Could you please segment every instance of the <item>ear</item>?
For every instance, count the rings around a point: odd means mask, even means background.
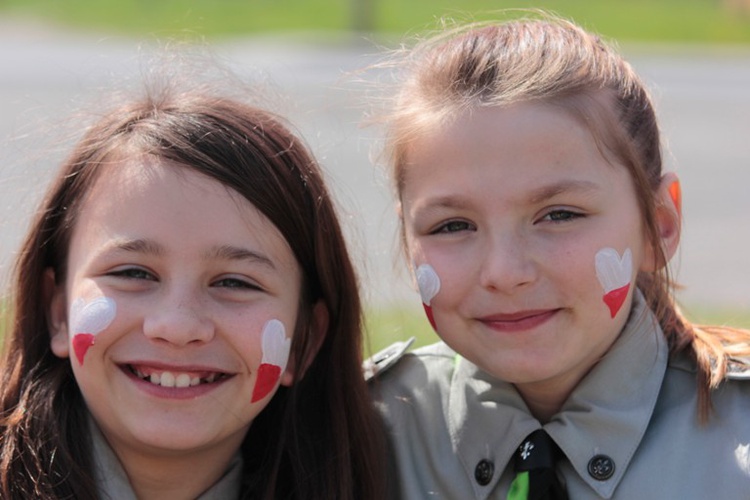
[[[675,173],[671,172],[663,175],[656,197],[655,220],[663,254],[663,259],[657,255],[648,241],[643,262],[640,270],[647,272],[654,272],[665,266],[675,254],[679,244],[681,232],[681,190],[679,180]]]
[[[47,268],[43,278],[44,281],[43,286],[44,300],[46,305],[46,316],[50,337],[50,348],[55,355],[61,358],[68,358],[69,354],[67,306],[66,293],[62,284],[57,284],[55,280],[55,274],[53,269]]]
[[[280,385],[287,386],[291,386],[294,382],[302,379],[305,373],[312,363],[321,347],[327,335],[329,324],[329,313],[325,304],[320,299],[313,308],[312,313],[310,329],[308,333],[312,345],[306,354],[306,357],[299,362],[295,359],[293,352],[290,358],[287,367],[280,377]]]

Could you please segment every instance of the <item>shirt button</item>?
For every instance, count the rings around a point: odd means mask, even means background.
[[[482,486],[489,484],[492,479],[494,472],[494,463],[488,460],[484,459],[479,461],[475,468],[475,478],[478,484]]]
[[[609,456],[603,455],[595,455],[588,463],[588,474],[595,479],[602,481],[609,479],[614,474],[615,468],[615,463]]]

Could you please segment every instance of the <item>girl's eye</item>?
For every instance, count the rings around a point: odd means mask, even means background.
[[[579,213],[568,210],[555,210],[548,213],[542,217],[541,221],[560,222],[564,222],[572,220],[583,217],[584,215]]]
[[[148,271],[141,268],[123,268],[125,269],[116,270],[109,273],[109,275],[123,278],[127,279],[140,280],[145,280],[156,281],[157,277]]]
[[[215,287],[232,289],[255,290],[261,290],[261,287],[254,283],[249,281],[236,278],[222,278],[212,283],[212,286]]]
[[[450,233],[454,233],[464,231],[470,231],[474,229],[474,226],[468,222],[460,220],[452,220],[454,221],[449,221],[438,226],[431,234]]]

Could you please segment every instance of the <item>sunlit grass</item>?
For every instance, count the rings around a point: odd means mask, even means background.
[[[402,341],[412,337],[416,338],[415,342],[411,347],[416,347],[433,343],[439,340],[421,309],[412,309],[393,307],[384,309],[370,310],[366,315],[366,327],[372,354],[397,341]]]
[[[704,0],[551,0],[540,2],[517,0],[408,0],[245,0],[157,0],[4,0],[0,5],[0,13],[31,16],[77,28],[142,35],[161,36],[190,33],[208,37],[296,31],[346,31],[351,29],[358,17],[368,19],[369,29],[375,32],[396,34],[411,33],[434,28],[437,19],[447,16],[465,20],[482,20],[497,17],[501,9],[541,7],[573,19],[590,29],[622,41],[726,42],[750,43],[750,12],[741,13],[726,6],[731,2]],[[357,17],[356,12],[366,13]]]

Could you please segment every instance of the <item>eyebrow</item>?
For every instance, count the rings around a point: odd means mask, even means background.
[[[111,245],[113,249],[130,252],[147,254],[157,256],[161,256],[165,254],[165,249],[155,241],[147,239],[119,239],[114,241]]]
[[[250,261],[259,263],[272,269],[276,268],[272,260],[268,257],[260,253],[241,247],[230,245],[219,245],[203,253],[202,258],[208,260],[215,259],[235,261]],[[156,256],[164,256],[167,250],[161,245],[155,241],[148,239],[122,239],[116,241],[112,244],[112,248],[116,250],[138,253]]]
[[[213,248],[204,254],[204,258],[209,259],[236,260],[246,260],[259,263],[272,269],[276,268],[272,260],[268,257],[260,253],[241,247],[230,245],[222,245]]]
[[[577,192],[586,193],[595,191],[600,187],[597,183],[586,180],[563,180],[549,185],[543,186],[531,192],[529,198],[532,204],[540,203],[561,194],[572,192]]]
[[[586,180],[571,180],[567,179],[537,188],[531,191],[528,198],[531,204],[538,204],[561,194],[572,192],[590,193],[599,189],[599,185],[594,182]],[[468,207],[471,203],[459,196],[448,195],[436,197],[427,204],[428,209],[431,210],[438,208],[461,209]]]

